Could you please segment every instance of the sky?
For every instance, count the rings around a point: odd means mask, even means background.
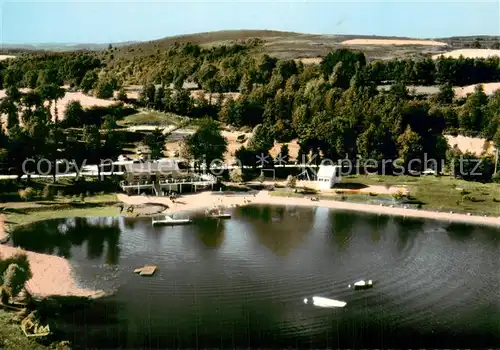
[[[500,35],[500,0],[462,2],[421,0],[417,2],[401,0],[397,1],[307,1],[205,1],[176,1],[162,0],[152,1],[130,0],[86,1],[64,0],[42,1],[0,0],[0,43],[17,44],[58,43],[109,43],[152,40],[169,36],[221,30],[254,29],[280,30],[316,34],[345,34],[399,36],[425,38],[470,35]]]

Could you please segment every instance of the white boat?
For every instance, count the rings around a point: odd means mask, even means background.
[[[325,307],[329,308],[336,307],[344,307],[346,306],[346,302],[331,299],[317,296],[312,296],[312,301],[313,305],[320,307]],[[304,302],[306,304],[310,301],[306,298],[305,297]]]
[[[230,213],[226,213],[221,210],[207,210],[206,213],[209,216],[207,217],[214,218],[227,219],[231,218],[231,214]]]
[[[355,289],[367,289],[373,287],[373,285],[374,285],[372,280],[364,281],[365,280],[362,280],[355,282],[353,285]],[[351,288],[352,286],[350,285],[347,287]]]
[[[170,216],[166,215],[165,216],[157,218],[153,217],[152,220],[152,225],[172,225],[170,226],[177,225],[181,225],[188,224],[192,222],[190,219],[175,219]]]

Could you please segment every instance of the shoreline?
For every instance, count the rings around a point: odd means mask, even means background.
[[[469,215],[457,213],[437,212],[427,210],[384,206],[369,204],[338,201],[321,199],[317,201],[312,201],[307,198],[289,197],[271,196],[268,191],[259,191],[255,196],[252,194],[247,195],[243,194],[234,196],[219,195],[218,193],[210,192],[204,192],[186,195],[180,197],[177,204],[172,204],[168,198],[162,197],[129,196],[122,194],[117,195],[118,199],[123,202],[130,205],[165,204],[171,207],[165,211],[172,214],[177,213],[196,211],[200,211],[212,208],[216,205],[220,205],[226,208],[251,204],[270,205],[288,205],[312,207],[326,207],[332,209],[370,213],[379,215],[398,216],[470,224],[500,227],[500,217]]]
[[[17,254],[25,254],[28,258],[32,274],[32,278],[26,282],[25,287],[28,292],[34,297],[39,298],[45,298],[53,296],[61,296],[65,297],[69,296],[89,298],[94,299],[105,295],[104,291],[81,288],[77,283],[73,273],[73,268],[71,264],[67,259],[53,255],[38,253],[4,245],[0,245],[0,259],[8,258]]]
[[[6,244],[9,240],[11,229],[45,220],[79,216],[85,217],[96,216],[129,216],[124,213],[120,214],[118,205],[120,201],[113,202],[103,202],[101,206],[86,208],[77,208],[69,209],[68,212],[60,211],[52,211],[50,205],[42,211],[36,211],[26,214],[32,218],[25,222],[9,223],[8,218],[9,214],[0,214],[0,243],[0,259],[7,258],[17,253],[21,253],[27,255],[32,273],[32,277],[26,284],[26,288],[34,297],[43,298],[55,296],[60,296],[65,297],[69,296],[90,298],[95,299],[108,296],[103,290],[95,290],[82,287],[75,276],[72,263],[67,259],[53,255],[30,251],[10,246]],[[162,211],[166,208],[162,205],[156,205],[149,203],[137,209],[137,212],[143,215],[153,215]],[[49,216],[45,215],[49,212]]]
[[[500,227],[500,217],[470,215],[455,213],[437,212],[425,210],[384,206],[369,204],[320,199],[312,202],[309,198],[272,196],[268,190],[249,193],[242,192],[235,195],[227,195],[217,192],[204,192],[183,195],[173,203],[166,197],[144,196],[128,196],[124,194],[117,194],[118,201],[128,205],[139,206],[139,213],[132,216],[150,216],[164,213],[179,214],[198,212],[218,206],[229,209],[236,207],[254,204],[261,205],[275,205],[313,207],[323,207],[340,210],[369,213],[373,214],[435,220],[439,221]],[[97,298],[106,296],[103,290],[93,290],[80,287],[74,275],[74,269],[69,260],[57,256],[29,251],[3,244],[0,244],[0,259],[9,257],[17,253],[22,253],[28,256],[33,276],[26,284],[26,289],[35,297],[44,298],[52,296],[71,296],[91,298]],[[0,214],[0,240],[5,239],[9,234],[7,228],[6,214]],[[103,216],[100,208],[96,208],[95,215],[90,215],[87,211],[84,216]],[[130,216],[118,213],[118,209],[115,204],[117,216]],[[74,216],[79,216],[76,211]],[[41,218],[32,222],[45,219]]]

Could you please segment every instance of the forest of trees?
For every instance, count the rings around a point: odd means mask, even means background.
[[[443,133],[482,136],[500,145],[500,91],[488,97],[479,84],[467,98],[455,99],[453,86],[500,80],[500,58],[474,59],[452,58],[381,61],[368,62],[364,54],[344,49],[334,51],[324,57],[320,65],[307,65],[291,60],[278,60],[269,56],[250,54],[246,45],[224,46],[206,49],[193,44],[176,45],[166,52],[139,58],[113,60],[100,54],[85,53],[29,55],[0,63],[1,84],[8,90],[0,105],[1,113],[7,115],[7,132],[0,135],[0,147],[10,164],[24,157],[40,156],[44,152],[54,160],[67,135],[65,125],[52,116],[47,105],[55,104],[65,93],[58,87],[65,84],[106,98],[121,86],[140,79],[144,86],[138,103],[153,109],[199,118],[206,117],[237,127],[256,127],[254,138],[248,149],[242,147],[237,153],[241,158],[252,159],[249,155],[269,151],[275,141],[286,142],[297,138],[301,146],[301,154],[319,154],[330,159],[401,159],[405,162],[415,158],[451,159],[461,154],[457,149],[449,149]],[[119,146],[117,133],[112,131],[110,117],[105,122],[85,117],[81,108],[75,105],[70,110],[80,117],[67,116],[73,126],[84,126],[84,149],[91,150],[94,158],[112,154]],[[439,93],[429,96],[412,94],[406,87],[411,84],[440,85]],[[185,81],[194,82],[208,94],[209,98],[193,98],[182,86]],[[222,92],[240,92],[238,99],[225,98]],[[392,85],[388,91],[379,91],[376,86],[382,83]],[[35,89],[27,93],[18,92],[22,86]],[[17,113],[21,113],[22,127],[16,119]],[[44,144],[46,149],[35,146]]]

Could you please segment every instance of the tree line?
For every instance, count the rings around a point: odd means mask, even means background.
[[[233,126],[254,128],[254,136],[248,148],[243,147],[237,152],[241,158],[252,162],[252,155],[269,152],[275,141],[284,142],[297,138],[301,147],[300,154],[312,157],[317,154],[330,159],[401,159],[406,163],[415,158],[447,159],[451,153],[457,155],[458,150],[449,150],[443,133],[483,136],[498,145],[500,141],[500,91],[488,97],[480,85],[467,98],[455,99],[453,87],[460,78],[464,84],[498,77],[499,58],[472,60],[468,59],[408,60],[402,61],[368,62],[364,54],[346,49],[333,51],[323,58],[320,65],[306,65],[293,60],[281,60],[265,55],[252,55],[248,45],[225,46],[205,49],[193,44],[176,45],[166,52],[134,59],[119,76],[115,66],[88,53],[61,55],[24,56],[18,59],[8,61],[2,69],[3,83],[7,88],[7,96],[1,103],[2,112],[7,115],[7,140],[11,150],[16,144],[39,144],[45,139],[51,141],[45,144],[60,144],[53,135],[55,131],[71,125],[85,126],[87,138],[97,145],[97,134],[100,126],[113,124],[109,117],[105,124],[103,115],[91,122],[76,104],[70,106],[66,124],[58,122],[57,109],[52,117],[48,105],[56,104],[61,95],[58,85],[65,83],[96,89],[101,81],[111,91],[122,85],[128,75],[134,75],[140,67],[151,72],[140,95],[139,103],[150,108],[199,118],[204,117]],[[422,84],[441,83],[439,92],[431,97],[411,94],[407,86],[411,82]],[[199,85],[208,96],[193,96],[181,86],[184,81],[191,81]],[[26,75],[38,76],[32,82],[35,89],[25,94],[19,92],[19,87],[26,86]],[[380,91],[376,85],[383,81],[392,81],[389,91]],[[107,127],[107,131],[99,134],[100,140],[111,138],[113,128]],[[223,93],[229,91],[239,91],[238,98],[226,97]],[[20,111],[23,126],[18,126],[15,117]],[[19,152],[31,153],[40,151],[26,147]],[[24,78],[17,80],[11,77],[23,71]],[[86,85],[87,76],[92,76],[93,84]],[[44,128],[30,127],[32,123],[46,126]]]

